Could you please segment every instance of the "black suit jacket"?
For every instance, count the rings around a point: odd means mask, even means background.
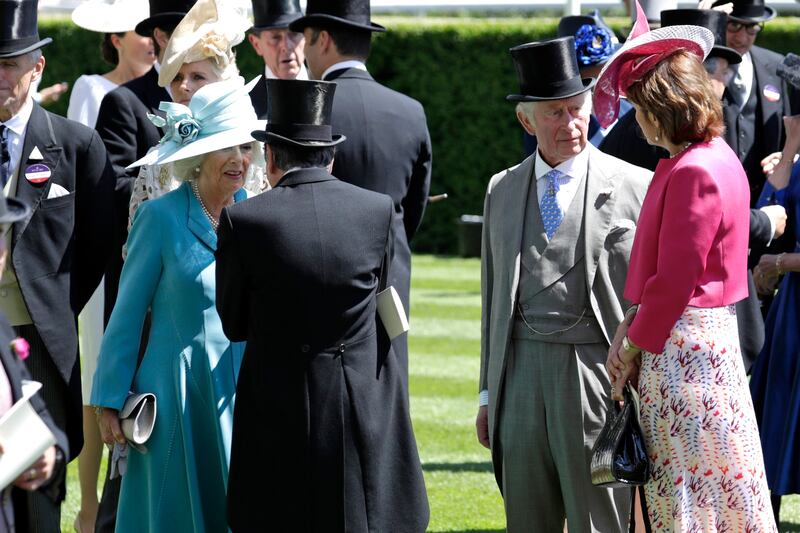
[[[267,111],[267,95],[266,76],[263,74],[250,93],[250,96],[253,107],[259,119],[266,119]]]
[[[113,249],[113,232],[115,176],[102,142],[96,132],[82,125],[46,111],[35,103],[25,135],[16,197],[32,207],[32,216],[13,224],[12,245],[12,261],[28,311],[61,377],[67,384],[71,396],[63,401],[68,404],[66,429],[72,453],[80,452],[82,443],[81,388],[76,317],[89,299],[100,281]],[[48,181],[36,185],[24,178],[24,167],[34,163],[43,163],[51,169],[52,175]],[[69,191],[68,195],[47,199],[52,184],[57,184]],[[34,147],[38,147],[43,156],[43,161],[29,159]]]
[[[162,132],[147,118],[147,114],[163,114],[158,108],[161,101],[171,101],[170,97],[166,90],[158,85],[158,74],[154,66],[145,75],[130,81],[108,93],[101,103],[95,128],[98,132],[106,147],[117,178],[115,201],[117,216],[115,224],[117,253],[113,258],[106,275],[105,294],[105,314],[107,320],[115,303],[122,263],[121,250],[127,238],[128,210],[134,180],[138,174],[139,168],[126,170],[127,166],[144,156],[150,148],[156,145],[162,136]]]
[[[32,379],[25,365],[19,357],[11,351],[10,343],[16,336],[4,316],[0,315],[0,362],[3,366],[11,387],[13,401],[16,402],[22,395],[22,381]],[[51,431],[56,439],[56,446],[61,449],[64,458],[69,455],[69,445],[65,433],[55,425],[39,394],[35,394],[30,400],[31,405]],[[52,476],[48,483],[38,489],[41,493],[45,494],[56,503],[60,503],[64,498],[63,484],[59,482],[64,476],[66,463],[62,460],[56,467]],[[14,487],[12,494],[17,531],[27,531],[28,501],[27,494],[20,489]]]
[[[267,515],[274,531],[325,532],[377,531],[398,533],[425,532],[429,514],[421,469],[409,417],[407,389],[397,359],[377,325],[375,297],[381,266],[390,244],[394,210],[390,198],[339,181],[323,169],[307,169],[290,172],[272,190],[225,209],[221,215],[216,266],[217,307],[225,333],[232,341],[248,341],[238,381],[228,491],[228,520],[233,531],[262,531]],[[276,488],[266,499],[263,492],[265,479]]]

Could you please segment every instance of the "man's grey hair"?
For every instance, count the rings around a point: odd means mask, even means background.
[[[35,49],[27,54],[29,59],[31,62],[31,64],[35,64],[42,56],[43,54],[41,49]]]
[[[544,101],[532,101],[530,102],[519,102],[516,106],[516,112],[521,113],[528,118],[531,123],[535,125],[535,115],[534,111],[537,105],[544,103]],[[592,105],[591,91],[587,91],[583,93],[584,99],[585,97],[584,104],[587,113],[591,113]]]

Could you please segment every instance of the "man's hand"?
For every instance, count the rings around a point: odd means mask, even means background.
[[[98,416],[98,423],[102,441],[107,444],[115,444],[113,443],[125,444],[126,440],[121,429],[117,410],[108,408],[103,408],[101,413]]]
[[[779,238],[785,231],[787,220],[787,215],[784,206],[780,205],[770,205],[759,208],[760,210],[766,214],[770,219],[775,230],[773,237],[773,239]]]
[[[488,422],[488,406],[480,406],[476,419],[476,428],[478,440],[485,448],[490,449],[490,444]]]
[[[47,105],[55,102],[59,100],[61,96],[69,90],[69,83],[65,82],[61,82],[42,89],[38,91],[41,99],[40,102],[41,105]]]
[[[46,450],[42,456],[38,459],[15,480],[14,485],[21,489],[28,491],[36,490],[46,483],[52,476],[55,469],[56,457],[56,450],[54,445]]]

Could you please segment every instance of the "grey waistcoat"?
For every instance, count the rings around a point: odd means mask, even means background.
[[[526,206],[522,242],[518,305],[512,337],[519,339],[530,339],[543,342],[577,344],[605,342],[605,338],[591,309],[584,265],[584,209],[586,193],[586,178],[584,177],[553,239],[548,242],[541,218],[536,183],[532,180]],[[520,313],[524,313],[525,324]],[[541,333],[531,331],[531,327]]]

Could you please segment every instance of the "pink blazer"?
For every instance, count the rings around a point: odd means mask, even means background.
[[[708,143],[697,143],[672,159],[661,159],[643,203],[632,251],[624,295],[628,301],[641,305],[628,334],[631,342],[654,354],[662,352],[676,322],[688,306],[709,308],[732,304],[747,296],[747,261],[749,230],[749,188],[746,175],[736,155],[719,136]]]

